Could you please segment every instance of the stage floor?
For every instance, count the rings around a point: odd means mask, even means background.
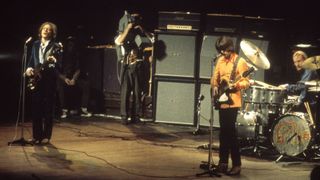
[[[199,168],[200,162],[208,160],[208,150],[201,148],[208,144],[209,134],[206,127],[202,128],[203,132],[198,135],[193,135],[194,127],[187,126],[163,124],[150,122],[126,125],[122,125],[118,117],[114,116],[104,116],[106,117],[78,118],[67,119],[55,122],[51,144],[36,146],[8,146],[7,143],[12,141],[16,133],[16,140],[21,138],[21,127],[15,128],[15,124],[0,124],[0,138],[1,142],[0,149],[0,179],[117,179],[212,179],[207,175],[198,178],[196,174],[206,171]],[[222,174],[222,179],[244,179],[249,180],[278,179],[305,180],[310,179],[310,172],[320,161],[302,161],[285,158],[276,163],[277,155],[273,157],[268,156],[260,157],[244,154],[242,158],[242,171],[239,177],[229,177]],[[217,148],[219,144],[217,136],[218,129],[214,129],[213,159],[215,164],[218,160]],[[24,130],[24,139],[31,139],[31,122],[26,122]]]

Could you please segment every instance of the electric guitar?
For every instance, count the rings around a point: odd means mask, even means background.
[[[33,75],[29,77],[28,78],[26,88],[27,86],[28,90],[33,91],[36,89],[38,83],[41,79],[42,77],[41,73],[47,69],[51,67],[54,67],[56,62],[45,60],[42,65],[40,63],[34,68]],[[62,54],[63,50],[62,44],[58,43],[55,43],[48,51],[48,56],[52,56],[57,57],[57,56]]]
[[[227,104],[232,105],[233,103],[233,102],[230,96],[230,93],[234,93],[238,90],[234,89],[230,89],[228,84],[233,83],[229,81],[231,80],[222,79],[220,83],[219,89],[218,90],[218,94],[213,96],[213,100],[215,109],[220,109],[220,106],[223,104]],[[246,78],[246,77],[255,70],[253,69],[255,68],[251,67],[241,75],[236,77],[236,79],[232,82],[236,83],[242,78]]]

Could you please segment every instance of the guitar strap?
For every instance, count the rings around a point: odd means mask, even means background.
[[[236,71],[237,67],[240,57],[241,56],[238,56],[235,61],[233,67],[230,77],[230,81],[232,84],[235,79],[236,75]]]

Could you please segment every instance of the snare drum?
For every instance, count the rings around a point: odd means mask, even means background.
[[[267,95],[266,88],[259,86],[251,86],[246,90],[244,98],[244,102],[253,103],[266,103],[267,100],[266,95]]]
[[[307,114],[299,112],[289,113],[278,118],[273,125],[271,131],[271,138],[273,146],[275,147],[280,154],[285,154],[289,156],[295,156],[300,154],[306,150],[310,145],[312,140],[313,132],[313,128],[310,124],[309,116]]]

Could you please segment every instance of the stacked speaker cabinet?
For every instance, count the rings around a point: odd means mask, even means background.
[[[153,96],[153,115],[155,122],[160,122],[195,125],[197,118],[197,106],[198,98],[201,94],[205,97],[201,102],[201,110],[200,125],[209,125],[211,109],[210,79],[214,70],[216,57],[220,54],[216,50],[215,43],[218,38],[223,35],[230,36],[235,44],[235,51],[242,57],[248,60],[245,55],[241,50],[240,45],[241,40],[245,39],[253,43],[266,54],[268,49],[269,43],[266,39],[258,36],[253,36],[252,33],[260,31],[255,31],[254,26],[251,26],[252,19],[239,15],[211,14],[207,14],[205,24],[200,31],[193,31],[194,25],[187,26],[174,22],[177,20],[182,19],[186,22],[191,19],[184,17],[175,18],[171,21],[167,21],[168,17],[181,15],[179,14],[161,14],[159,25],[160,30],[156,31],[157,42],[162,46],[155,46],[155,54],[161,54],[160,58],[156,58],[153,64],[154,66],[153,82],[154,87]],[[264,81],[264,70],[255,71],[253,78],[260,81]],[[219,128],[219,120],[218,111],[214,110],[214,126]],[[165,29],[169,27],[180,28],[185,28],[184,31],[180,30]]]
[[[178,124],[183,124],[194,125],[194,115],[196,88],[196,83],[197,61],[196,61],[198,54],[196,50],[198,38],[196,32],[163,31],[157,31],[157,41],[164,45],[163,46],[164,55],[162,59],[156,59],[155,64],[155,69],[154,78],[155,82],[154,95],[154,118],[156,122],[162,122]]]
[[[193,125],[194,123],[195,93],[196,89],[195,85],[195,81],[191,79],[178,79],[163,77],[156,77],[155,80],[156,99],[154,103],[156,111],[154,113],[155,121],[160,122],[178,124]]]

